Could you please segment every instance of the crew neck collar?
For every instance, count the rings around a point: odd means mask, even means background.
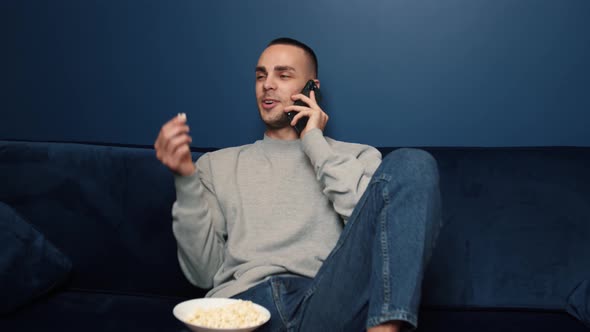
[[[289,140],[277,139],[269,137],[268,135],[264,134],[263,138],[260,142],[264,147],[266,149],[270,151],[284,151],[282,152],[293,150],[301,150],[301,139]]]

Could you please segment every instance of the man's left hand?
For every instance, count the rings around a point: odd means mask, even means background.
[[[292,95],[291,99],[295,101],[300,100],[306,103],[310,107],[292,105],[285,107],[284,112],[294,111],[298,112],[290,123],[293,127],[297,122],[297,121],[303,117],[308,117],[308,121],[300,136],[302,139],[306,133],[315,128],[319,128],[323,132],[324,129],[329,119],[329,117],[318,105],[315,98],[315,91],[311,90],[310,97],[300,94]]]

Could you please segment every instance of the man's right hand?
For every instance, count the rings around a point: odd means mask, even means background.
[[[186,124],[186,115],[181,113],[163,125],[161,129],[154,145],[157,158],[172,171],[180,175],[185,176],[192,175],[195,171],[196,167],[193,163],[189,144],[193,141],[189,134],[189,128]]]

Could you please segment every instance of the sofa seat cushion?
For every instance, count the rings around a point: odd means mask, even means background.
[[[68,257],[61,253],[45,236],[29,223],[22,218],[14,209],[0,201],[0,313],[5,314],[13,311],[20,307],[49,292],[64,283],[71,270],[72,264]]]
[[[41,300],[16,313],[0,319],[0,331],[59,331],[63,332],[74,331],[97,332],[140,331],[144,332],[161,331],[187,332],[186,327],[173,317],[172,311],[175,305],[187,299],[176,297],[158,297],[67,291]],[[426,309],[421,310],[418,332],[498,332],[553,332],[557,331],[578,332],[588,332],[587,327],[565,312],[553,311],[467,310],[459,309]]]
[[[589,330],[580,322],[568,314],[564,311],[559,311],[541,310],[537,311],[529,310],[509,310],[505,309],[495,310],[490,309],[466,310],[459,309],[431,310],[425,309],[420,314],[417,332],[496,332],[500,331],[505,332],[554,332],[558,331],[569,332],[588,332]]]
[[[184,330],[184,325],[173,316],[172,311],[175,305],[185,300],[185,298],[167,297],[153,297],[129,295],[67,291],[48,297],[36,302],[25,309],[0,319],[0,331],[83,331],[87,332],[98,331],[102,332],[117,331],[180,331]]]

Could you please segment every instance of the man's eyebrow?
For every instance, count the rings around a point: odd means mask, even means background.
[[[288,66],[284,65],[286,66],[276,66],[274,67],[274,71],[282,72],[285,71],[296,71],[294,67]],[[256,68],[256,72],[261,72],[266,73],[267,71],[265,67],[263,66],[257,66]]]
[[[273,69],[276,71],[295,71],[295,68],[294,68],[290,66],[277,66]]]

